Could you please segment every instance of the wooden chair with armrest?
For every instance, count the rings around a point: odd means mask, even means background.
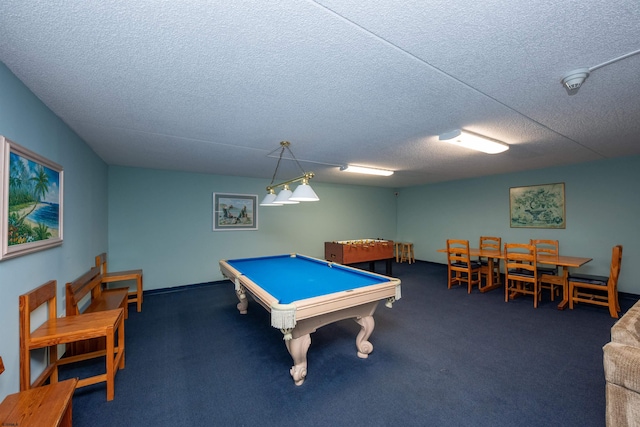
[[[481,277],[483,276],[487,277],[487,282],[489,282],[488,278],[491,277],[492,284],[497,285],[501,285],[500,258],[495,258],[479,257],[478,261],[481,266],[480,271]],[[480,236],[479,246],[480,250],[493,250],[500,252],[502,248],[501,237],[484,236]]]
[[[106,372],[79,380],[76,387],[82,387],[106,381],[107,400],[114,400],[114,378],[117,370],[125,368],[124,312],[122,308],[111,310],[57,318],[56,293],[57,284],[54,279],[27,293],[19,296],[20,374],[20,388],[22,392],[43,385],[48,379],[52,385],[58,382],[58,366],[99,357],[105,357]],[[106,349],[85,354],[58,359],[58,345],[102,337],[106,339]],[[31,378],[31,350],[48,349],[48,364],[34,382]],[[48,317],[40,326],[31,330],[31,313],[46,303]]]
[[[468,240],[448,239],[447,244],[448,274],[448,290],[454,285],[461,285],[464,281],[467,285],[468,293],[471,293],[473,285],[480,286],[480,263],[471,260],[469,252],[469,244]]]
[[[110,283],[128,281],[136,281],[136,290],[128,293],[128,303],[137,303],[137,312],[141,312],[143,300],[143,273],[142,269],[137,269],[122,271],[108,272],[107,265],[107,253],[101,253],[95,257],[95,265],[101,269],[102,279],[102,283],[106,285]]]
[[[557,266],[541,266],[538,262],[538,281],[539,279],[541,289],[549,289],[551,297],[550,296],[551,301],[554,301],[554,297],[558,295],[559,288],[563,290],[563,292],[567,292],[567,285],[565,276],[560,274]],[[537,254],[557,257],[559,254],[559,244],[557,240],[531,239],[530,244],[536,246]]]
[[[533,245],[514,243],[505,243],[504,248],[505,276],[505,303],[521,294],[534,296],[534,308],[537,308],[540,292],[537,264],[537,254],[536,247]]]
[[[568,279],[569,287],[569,308],[573,309],[575,303],[586,303],[608,307],[611,317],[615,318],[619,318],[620,307],[618,297],[617,284],[621,266],[622,252],[623,248],[622,245],[615,245],[612,250],[612,255],[609,276],[601,276],[581,274],[570,274]]]

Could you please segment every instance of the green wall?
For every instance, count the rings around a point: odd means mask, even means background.
[[[213,193],[256,194],[259,202],[264,196],[268,180],[119,167],[109,167],[109,269],[144,268],[144,289],[157,289],[219,280],[223,279],[218,264],[219,259],[227,259],[295,252],[323,258],[325,241],[377,237],[393,239],[396,231],[394,190],[362,186],[330,185],[314,182],[310,182],[321,200],[280,207],[258,207],[258,231],[213,231]]]
[[[446,264],[446,256],[436,250],[445,247],[447,238],[468,239],[476,248],[481,235],[500,236],[503,242],[528,242],[530,238],[559,240],[561,254],[594,258],[591,262],[580,268],[580,273],[608,275],[612,247],[618,243],[624,246],[619,288],[621,292],[640,294],[640,283],[632,278],[633,269],[640,256],[640,199],[637,187],[640,182],[640,157],[629,157],[553,168],[406,188],[399,191],[397,240],[414,242],[416,259]],[[566,229],[509,228],[509,187],[565,182]]]
[[[64,284],[74,279],[93,265],[95,255],[107,249],[107,166],[97,155],[4,66],[0,62],[0,134],[20,145],[63,166],[64,170],[64,205],[63,244],[57,247],[11,259],[0,261],[0,354],[7,370],[0,376],[0,400],[19,389],[19,341],[18,296],[50,280],[58,280],[58,314],[64,314]],[[39,359],[33,362],[36,371]]]

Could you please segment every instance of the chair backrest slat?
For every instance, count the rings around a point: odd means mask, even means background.
[[[504,252],[505,266],[507,270],[514,269],[518,269],[530,271],[535,277],[537,274],[537,251],[536,247],[537,246],[517,243],[505,243],[504,248]]]
[[[100,286],[93,283],[96,281],[101,281],[101,275],[99,267],[92,267],[91,269],[70,283],[70,288],[76,300],[79,301],[90,292],[95,292],[94,289],[100,290]]]
[[[107,272],[107,256],[106,252],[103,252],[95,257],[95,265],[96,267],[100,267],[100,271],[104,276]]]
[[[501,243],[501,238],[499,237],[486,236],[482,236],[481,235],[479,244],[480,249],[489,249],[494,250],[501,251],[502,248]]]
[[[452,263],[462,263],[467,264],[468,268],[470,266],[469,245],[468,240],[452,239],[447,239],[447,246],[448,262],[451,266]]]
[[[555,256],[559,256],[559,244],[558,240],[533,239],[531,239],[530,244],[535,246],[538,254]]]

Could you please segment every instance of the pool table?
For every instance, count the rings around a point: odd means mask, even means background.
[[[302,385],[307,374],[307,352],[311,342],[310,335],[320,327],[343,319],[354,318],[361,328],[356,338],[357,355],[361,358],[367,358],[374,348],[368,340],[375,326],[373,316],[379,301],[386,300],[386,307],[391,308],[393,302],[401,297],[400,280],[331,262],[299,254],[287,254],[274,256],[225,260],[219,262],[222,274],[234,283],[239,302],[237,307],[241,314],[246,314],[248,306],[247,292],[271,314],[271,325],[282,331],[287,349],[294,361],[290,373],[296,385]]]

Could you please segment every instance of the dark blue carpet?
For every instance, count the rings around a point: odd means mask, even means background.
[[[142,314],[132,309],[126,324],[126,368],[116,375],[115,400],[106,403],[104,383],[76,390],[73,403],[74,426],[122,426],[393,426],[604,426],[605,403],[602,346],[609,341],[613,320],[606,309],[582,305],[573,310],[558,311],[546,293],[537,310],[528,296],[505,304],[503,290],[468,295],[465,288],[446,289],[446,266],[419,261],[415,264],[394,264],[394,276],[402,279],[402,297],[391,310],[380,304],[375,316],[376,326],[371,339],[375,349],[367,360],[357,358],[354,339],[360,327],[350,319],[323,327],[313,334],[308,356],[308,376],[304,384],[296,388],[288,372],[292,362],[279,332],[271,327],[267,311],[251,300],[248,314],[242,317],[235,307],[237,300],[231,282],[219,282],[146,295]],[[95,372],[103,366],[90,363],[64,372],[65,377]],[[622,300],[624,311],[635,301]]]

